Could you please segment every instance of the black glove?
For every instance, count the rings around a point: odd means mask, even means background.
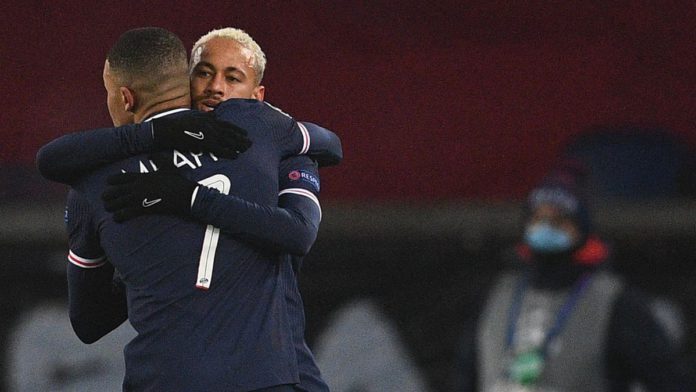
[[[204,152],[210,152],[221,158],[235,159],[239,154],[244,152],[251,146],[252,142],[247,136],[247,131],[229,122],[218,120],[213,112],[203,112],[192,110],[187,110],[151,120],[155,151],[176,149],[181,151]]]
[[[194,190],[199,184],[182,176],[171,170],[161,170],[151,173],[123,173],[110,176],[107,180],[108,185],[102,195],[102,199],[106,210],[113,213],[113,217],[116,222],[122,222],[141,215],[150,214],[166,214],[187,215],[191,210],[191,199]]]

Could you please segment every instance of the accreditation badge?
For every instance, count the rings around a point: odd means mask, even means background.
[[[544,358],[536,349],[531,351],[523,352],[513,357],[508,370],[509,380],[521,386],[530,386],[535,384],[540,379],[544,366]]]

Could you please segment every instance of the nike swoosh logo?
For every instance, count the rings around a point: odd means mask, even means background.
[[[202,140],[204,139],[204,134],[201,132],[195,133],[188,131],[184,131],[185,134],[192,137],[197,139]]]
[[[162,201],[162,199],[160,198],[149,201],[147,198],[142,201],[142,206],[146,208],[149,207],[150,207]]]

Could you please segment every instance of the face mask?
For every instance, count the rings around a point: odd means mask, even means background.
[[[559,253],[569,250],[573,244],[571,236],[565,231],[557,228],[547,223],[537,223],[528,227],[525,232],[525,241],[533,250],[539,253]]]

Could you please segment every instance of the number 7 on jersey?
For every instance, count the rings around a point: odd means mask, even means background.
[[[196,288],[203,290],[208,290],[210,286],[217,247],[220,233],[220,229],[211,225],[207,225],[199,261],[198,275],[196,281]],[[231,186],[229,178],[221,174],[217,174],[199,181],[200,185],[215,189],[224,194],[229,194]]]

